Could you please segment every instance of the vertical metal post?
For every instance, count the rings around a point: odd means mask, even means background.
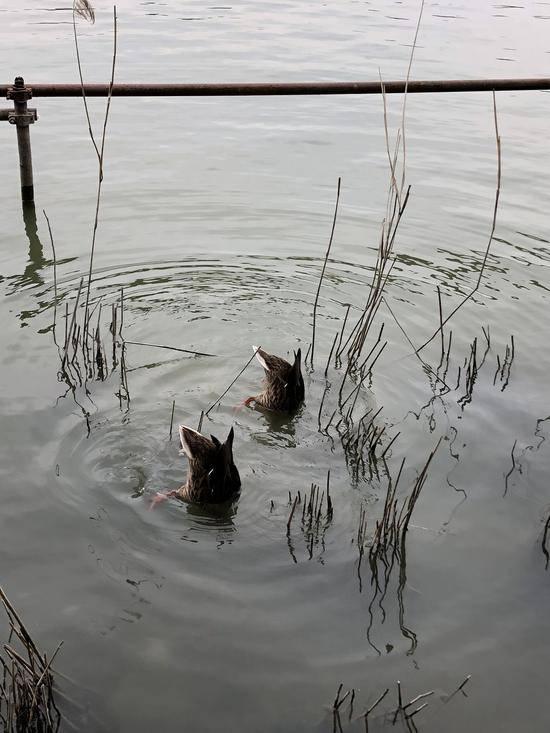
[[[32,90],[26,87],[22,77],[16,77],[13,86],[8,89],[7,98],[14,101],[14,111],[9,113],[8,121],[17,126],[17,133],[19,156],[22,202],[32,202],[34,198],[32,159],[29,125],[36,121],[36,110],[28,110],[26,101],[32,97]]]

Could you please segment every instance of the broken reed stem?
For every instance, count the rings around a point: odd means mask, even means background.
[[[224,392],[220,396],[203,414],[207,417],[211,411],[216,405],[220,403],[223,398],[229,391],[246,369],[255,357],[258,350],[262,347],[258,346],[251,357],[248,360],[243,367]]]
[[[341,179],[339,176],[337,186],[337,192],[334,212],[332,226],[328,246],[326,252],[315,298],[313,312],[312,337],[310,363],[312,370],[313,368],[315,343],[316,327],[316,316],[319,296],[327,263],[329,257],[334,235],[338,211],[341,185]]]
[[[174,417],[175,405],[175,401],[174,399],[172,403],[171,416],[169,434],[169,438],[170,442],[172,440],[173,426]]]
[[[407,710],[406,709],[422,699],[424,699],[434,694],[434,690],[432,690],[425,693],[420,694],[418,695],[403,706],[403,710]]]
[[[403,709],[402,706],[402,699],[401,684],[399,680],[397,680],[398,698],[398,706],[395,712],[393,720],[393,725],[395,725],[397,718],[399,712]]]
[[[368,717],[378,705],[386,696],[389,692],[389,688],[386,689],[377,699],[366,711],[363,716],[365,723],[365,733],[368,733],[369,729],[368,724]]]
[[[462,692],[463,696],[467,696],[467,694],[462,690],[465,686],[470,680],[472,676],[470,673],[454,692],[445,699],[445,702],[449,702],[458,692]]]
[[[497,179],[491,229],[488,243],[484,255],[476,284],[473,288],[457,305],[444,320],[428,340],[423,343],[416,351],[418,355],[436,336],[443,327],[456,313],[479,289],[484,272],[490,249],[494,236],[496,225],[500,194],[501,184],[501,141],[499,133],[495,91],[493,91],[493,110],[497,156]]]
[[[218,356],[210,353],[201,352],[179,348],[165,345],[154,344],[142,342],[138,342],[126,340],[125,343],[131,345],[135,345],[148,347],[165,349],[183,353],[190,354],[196,356],[215,357]]]

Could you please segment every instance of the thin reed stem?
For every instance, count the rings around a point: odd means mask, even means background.
[[[475,286],[471,290],[458,304],[449,314],[430,337],[415,351],[418,355],[437,335],[443,327],[457,312],[479,289],[493,240],[496,227],[498,209],[500,196],[502,167],[501,164],[501,141],[499,133],[495,91],[493,91],[493,111],[497,157],[497,175],[495,197],[491,228],[488,243],[483,258],[481,266]]]
[[[258,346],[251,357],[248,360],[243,367],[229,385],[226,389],[220,396],[204,413],[205,416],[208,416],[211,411],[216,405],[220,403],[223,398],[229,391],[253,360],[255,358],[257,350],[261,349],[261,346]]]
[[[316,329],[316,318],[319,296],[326,267],[332,245],[335,229],[337,219],[341,185],[341,179],[339,176],[337,186],[337,192],[334,212],[331,232],[324,260],[315,298],[313,312],[312,336],[310,360],[311,369],[313,369],[315,343]]]
[[[114,83],[117,51],[117,21],[116,4],[113,7],[113,46],[111,74],[102,131],[101,144],[99,151],[90,127],[90,132],[95,149],[98,156],[98,180],[95,212],[92,237],[85,307],[84,312],[87,314],[90,294],[97,231],[98,227],[104,166],[104,156],[107,126],[112,96],[112,92]],[[75,30],[75,40],[76,38],[76,26],[73,13],[73,23]],[[81,73],[80,58],[77,56],[80,74]],[[85,340],[87,328],[87,323],[85,323],[84,341]],[[87,105],[85,105],[88,122],[89,120]]]
[[[201,352],[179,348],[165,345],[155,344],[125,340],[125,343],[131,345],[135,345],[170,350],[183,353],[190,354],[196,356],[215,357],[218,356],[210,353]]]

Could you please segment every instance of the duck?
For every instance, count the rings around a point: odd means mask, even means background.
[[[233,458],[233,449],[234,431],[232,426],[225,441],[221,443],[213,434],[208,438],[197,431],[185,425],[179,425],[179,434],[182,452],[188,459],[189,469],[186,483],[178,489],[165,493],[157,493],[152,502],[151,507],[171,496],[186,502],[200,504],[218,504],[226,502],[237,495],[241,486],[240,476]]]
[[[256,357],[265,370],[264,389],[259,395],[251,397],[245,400],[245,404],[256,403],[259,407],[278,412],[289,413],[294,413],[303,401],[305,396],[304,382],[301,370],[301,348],[294,352],[294,360],[292,364],[280,357],[268,353],[259,347],[252,346]]]

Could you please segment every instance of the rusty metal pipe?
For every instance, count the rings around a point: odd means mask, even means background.
[[[30,91],[25,85],[22,77],[17,77],[13,86],[6,90],[6,96],[13,100],[14,106],[13,115],[8,116],[8,121],[16,126],[18,146],[22,203],[34,202],[34,191],[31,144],[30,139],[30,125],[34,120],[34,113],[28,109],[27,101],[32,95]]]
[[[230,83],[196,84],[114,84],[112,94],[116,96],[190,96],[197,97],[222,96],[324,95],[355,94],[360,95],[381,93],[382,87],[380,81],[369,82],[359,81],[355,82],[307,82],[285,83]],[[407,86],[405,81],[388,81],[383,83],[386,93],[404,93],[406,86],[408,93],[430,93],[453,92],[543,90],[550,90],[550,76],[524,79],[424,80],[410,80]],[[79,97],[82,93],[81,86],[77,84],[29,84],[33,97]],[[109,84],[84,84],[86,97],[108,96]],[[6,95],[9,85],[0,86],[0,93]]]

